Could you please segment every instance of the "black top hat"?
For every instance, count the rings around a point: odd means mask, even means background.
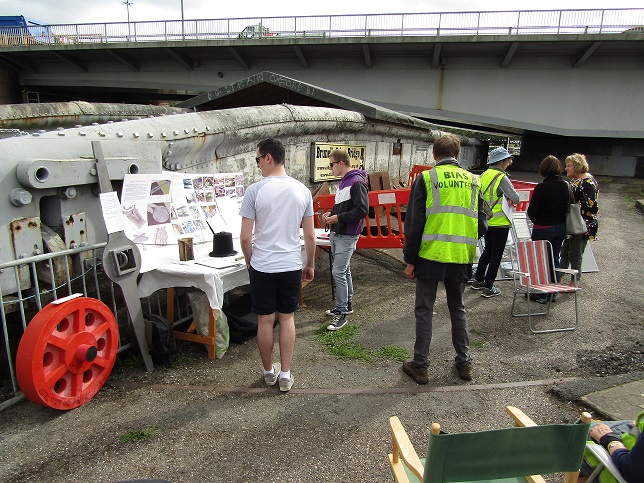
[[[233,250],[232,234],[228,232],[220,232],[214,234],[213,241],[213,251],[208,254],[212,257],[224,257],[231,256],[237,254],[237,251]]]

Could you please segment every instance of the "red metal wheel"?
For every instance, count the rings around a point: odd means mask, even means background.
[[[23,393],[34,403],[62,410],[72,409],[80,406],[89,400],[99,391],[106,381],[115,363],[118,346],[118,326],[111,310],[99,300],[86,297],[79,297],[60,303],[50,303],[39,312],[28,325],[19,343],[16,362],[17,379]]]

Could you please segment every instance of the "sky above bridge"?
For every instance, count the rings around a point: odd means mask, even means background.
[[[600,9],[605,8],[642,8],[642,0],[619,0],[612,4],[603,0],[569,0],[565,2],[550,0],[524,0],[520,2],[513,0],[453,0],[449,2],[406,0],[386,3],[369,0],[328,0],[321,2],[282,0],[271,1],[247,0],[243,2],[204,0],[126,0],[112,0],[0,0],[0,15],[23,15],[50,24],[60,24],[126,22],[129,16],[130,21],[177,20],[182,19],[182,3],[184,19],[204,19],[289,16],[439,12],[514,10]]]

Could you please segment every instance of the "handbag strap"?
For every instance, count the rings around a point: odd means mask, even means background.
[[[576,202],[574,194],[572,188],[571,183],[566,181],[568,188],[569,193],[569,197],[568,204],[570,205],[575,203]]]

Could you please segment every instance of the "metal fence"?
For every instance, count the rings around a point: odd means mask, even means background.
[[[121,292],[107,277],[102,268],[102,259],[105,243],[34,256],[0,264],[0,273],[10,272],[14,277],[17,292],[7,293],[6,287],[0,286],[0,315],[3,339],[0,345],[0,411],[23,398],[17,381],[15,361],[20,340],[29,322],[42,308],[52,301],[74,294],[81,293],[85,296],[95,298],[105,303],[114,313],[119,329],[119,352],[129,348],[128,340],[130,319]],[[142,300],[144,312],[165,315],[165,294],[158,293]],[[191,312],[189,303],[178,303],[182,293],[175,291],[175,325],[190,318]]]
[[[490,35],[509,35],[550,34],[555,35],[620,33],[629,31],[642,32],[644,28],[644,9],[597,9],[591,10],[449,12],[442,13],[372,14],[290,17],[259,17],[201,20],[178,20],[120,23],[66,24],[37,27],[0,27],[0,46],[75,44],[88,44],[225,40],[238,39],[327,37],[332,38],[351,37]]]

